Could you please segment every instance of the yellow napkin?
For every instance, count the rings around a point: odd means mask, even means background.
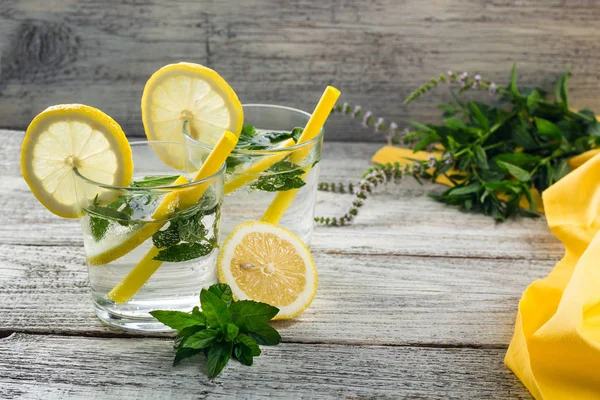
[[[514,336],[506,354],[505,363],[517,376],[537,399],[600,399],[600,233],[600,155],[596,155],[543,193],[543,200],[550,229],[565,244],[565,255],[546,279],[535,281],[526,289],[519,304]]]

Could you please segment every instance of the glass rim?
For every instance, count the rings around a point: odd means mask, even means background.
[[[263,156],[273,154],[278,154],[284,152],[292,152],[313,145],[322,139],[324,135],[324,127],[321,127],[319,133],[312,139],[308,141],[290,146],[277,148],[277,147],[266,150],[233,149],[231,152],[231,156],[240,155],[244,155]],[[302,110],[286,106],[273,104],[251,103],[249,104],[243,104],[242,107],[248,107],[257,108],[261,107],[289,111],[304,115],[310,119],[312,114]],[[211,149],[215,147],[197,140],[189,135],[186,128],[187,124],[183,124],[182,131],[184,136],[190,139],[194,143],[206,148]]]
[[[213,180],[220,175],[224,175],[224,171],[226,170],[226,163],[224,162],[217,172],[205,178],[179,185],[168,185],[149,187],[137,187],[113,185],[99,182],[85,176],[75,167],[73,169],[73,173],[86,182],[106,189],[110,189],[127,191],[142,192],[144,191],[149,192],[159,190],[164,193],[165,190],[171,190],[192,187]],[[152,140],[138,140],[140,141],[129,142],[130,147],[140,147],[144,145],[149,145],[157,143],[161,143],[163,144],[187,146],[185,142]],[[194,143],[194,145],[204,149],[208,147]]]

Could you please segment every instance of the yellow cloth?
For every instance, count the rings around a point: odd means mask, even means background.
[[[551,230],[565,245],[565,255],[546,279],[535,281],[526,289],[519,304],[514,336],[506,354],[505,363],[517,376],[537,399],[600,399],[600,233],[600,155],[596,155],[579,168],[562,179],[543,193],[546,217]]]
[[[543,193],[543,203],[550,229],[565,246],[565,256],[545,279],[535,281],[525,291],[519,304],[514,335],[505,358],[505,363],[525,385],[536,399],[600,399],[600,233],[600,150],[594,150],[572,158],[569,163],[574,170]],[[407,149],[393,148],[373,157],[375,162],[384,163],[397,161],[404,162],[401,158],[412,158],[429,157],[427,153],[415,156]]]

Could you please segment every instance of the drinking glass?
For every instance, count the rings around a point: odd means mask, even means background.
[[[277,186],[284,182],[299,182],[303,183],[282,215],[276,222],[294,233],[308,245],[311,240],[313,229],[317,187],[324,132],[321,130],[317,136],[309,141],[283,148],[277,146],[264,150],[234,149],[228,159],[225,181],[225,198],[223,210],[222,233],[227,236],[239,223],[261,219],[276,197],[287,190],[287,186]],[[253,125],[260,135],[269,132],[289,132],[296,128],[303,128],[307,123],[311,115],[301,110],[277,105],[259,104],[248,104],[243,106],[244,114],[244,126]],[[188,142],[199,143],[192,138],[184,124],[184,134]]]
[[[152,309],[188,311],[199,305],[200,290],[217,282],[216,263],[218,252],[221,208],[223,196],[225,165],[215,174],[204,179],[191,182],[210,150],[191,143],[149,141],[131,143],[134,171],[131,187],[113,186],[99,183],[91,176],[86,176],[85,170],[75,170],[75,183],[82,216],[81,221],[93,301],[97,317],[107,324],[130,330],[145,331],[161,331],[170,329],[156,321],[149,313]],[[191,183],[177,184],[176,179],[182,179],[187,176]]]

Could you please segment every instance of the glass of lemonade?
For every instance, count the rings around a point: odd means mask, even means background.
[[[97,316],[106,323],[126,329],[145,331],[162,331],[170,329],[156,321],[148,312],[158,309],[177,310],[188,312],[198,305],[200,290],[217,282],[216,264],[219,242],[221,209],[224,186],[225,164],[216,174],[192,183],[185,183],[184,176],[190,182],[211,149],[190,143],[149,141],[131,143],[134,171],[131,187],[121,187],[101,184],[84,175],[84,171],[75,171],[75,182],[82,215],[81,220],[91,288]],[[172,161],[175,154],[177,162]]]
[[[244,127],[237,146],[228,157],[224,189],[226,197],[223,207],[222,233],[226,236],[239,224],[244,222],[263,219],[289,229],[308,245],[311,240],[313,229],[317,187],[323,140],[323,130],[313,139],[301,144],[289,142],[290,138],[296,141],[311,115],[301,110],[282,106],[259,104],[248,104],[243,106],[244,116]],[[275,199],[288,191],[292,194],[288,208],[283,208],[280,217],[268,218],[265,214],[274,203]],[[189,142],[200,143],[192,139],[184,124],[184,133]],[[247,139],[254,134],[252,140]]]

